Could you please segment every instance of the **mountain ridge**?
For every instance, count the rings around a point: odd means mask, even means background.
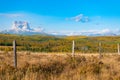
[[[100,30],[92,30],[86,31],[72,32],[47,32],[43,30],[45,29],[41,28],[31,28],[30,24],[28,22],[24,21],[14,21],[12,24],[12,28],[8,30],[6,30],[0,31],[0,33],[11,34],[18,34],[22,35],[20,34],[25,35],[37,35],[35,34],[41,35],[39,34],[44,35],[60,36],[119,36],[120,34],[120,30],[117,30],[113,31],[108,29]]]

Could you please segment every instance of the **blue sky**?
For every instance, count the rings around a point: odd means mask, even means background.
[[[99,30],[105,30],[103,29],[115,30],[120,29],[120,1],[118,0],[0,0],[0,30],[9,29],[11,28],[13,20],[14,21],[25,21],[29,22],[32,28],[41,27],[45,29],[45,31],[50,32],[75,32],[80,31]]]

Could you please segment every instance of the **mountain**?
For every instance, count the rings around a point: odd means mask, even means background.
[[[15,32],[24,31],[32,31],[32,29],[30,27],[28,22],[20,21],[14,21],[12,26],[12,30],[17,31]]]
[[[92,30],[88,31],[74,32],[61,32],[63,33],[59,32],[54,32],[50,34],[56,35],[60,35],[73,36],[81,36],[79,35],[84,36],[116,36],[120,35],[120,30],[112,31],[108,29],[103,29],[105,30]]]
[[[0,31],[0,33],[15,34],[30,35],[35,35],[36,34],[41,35],[45,35],[60,36],[81,36],[79,35],[84,36],[116,36],[120,35],[120,30],[118,30],[112,31],[108,29],[100,30],[91,30],[87,31],[73,32],[45,32],[43,28],[31,28],[29,23],[25,21],[14,21],[12,25],[12,28],[8,30]]]
[[[40,34],[46,34],[43,29],[44,28],[36,28],[34,29],[30,28],[30,26],[28,22],[22,21],[14,21],[12,25],[12,28],[8,30],[1,31],[1,33],[14,34],[20,34],[27,35]]]

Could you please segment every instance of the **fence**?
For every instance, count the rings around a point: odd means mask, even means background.
[[[110,47],[112,44],[113,49],[113,51],[116,51],[113,53],[117,53],[120,54],[120,44],[119,43],[109,44],[104,43],[100,42],[97,42],[97,44],[92,44],[94,45],[93,48],[92,47],[88,45],[83,46],[79,46],[77,41],[72,40],[74,41],[71,42],[72,46],[68,46],[73,50],[71,52],[73,53],[71,54],[73,58],[77,49],[79,52],[79,50],[83,50],[83,53],[86,53],[88,51],[89,52],[91,48],[92,48],[92,50],[93,50],[100,54],[100,58],[102,54],[103,53],[107,52],[108,54],[108,52],[104,50],[106,49],[112,48]],[[14,54],[14,65],[17,69],[17,55],[16,51],[17,51],[16,45],[16,41],[14,39],[13,44],[13,48],[9,50],[13,50]],[[26,49],[27,51],[29,48],[29,46],[27,46]],[[38,48],[40,48],[39,46]],[[83,42],[83,44],[84,44],[84,43]],[[63,46],[64,46],[64,45],[63,44]],[[47,48],[46,47],[46,49],[47,49]],[[110,51],[110,50],[109,49],[109,51]],[[112,50],[112,49],[111,49],[111,50]]]
[[[73,42],[72,40],[70,41],[65,41],[61,42],[63,41],[60,42],[60,41],[42,42],[33,41],[29,41],[29,44],[26,40],[27,43],[23,42],[19,42],[19,41],[16,42],[17,46],[17,51],[23,51],[38,52],[48,52],[46,53],[53,52],[66,52],[64,53],[69,52],[69,53],[71,52],[71,47]],[[110,43],[102,42],[94,42],[90,41],[88,42],[78,41],[74,40],[74,46],[75,44],[74,48],[72,48],[73,49],[75,50],[75,53],[96,53],[100,52],[105,53],[120,53],[119,48],[118,50],[119,44],[120,43],[114,43],[108,42]],[[13,50],[12,44],[10,45],[0,45],[0,51],[4,51],[8,52]],[[101,46],[101,47],[98,46],[102,45]],[[73,51],[72,53],[74,53]]]

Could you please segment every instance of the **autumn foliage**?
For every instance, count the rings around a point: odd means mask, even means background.
[[[78,52],[83,53],[97,53],[99,48],[99,42],[101,42],[102,50],[103,53],[116,53],[117,51],[117,44],[120,43],[120,37],[118,36],[107,36],[95,37],[79,36],[54,36],[38,35],[33,35],[29,36],[19,35],[1,34],[0,35],[0,50],[8,52],[6,51],[12,51],[12,44],[13,40],[16,40],[17,42],[17,50],[20,51],[24,51],[41,52],[71,52],[72,42],[73,39],[75,42],[75,52],[80,53]]]

